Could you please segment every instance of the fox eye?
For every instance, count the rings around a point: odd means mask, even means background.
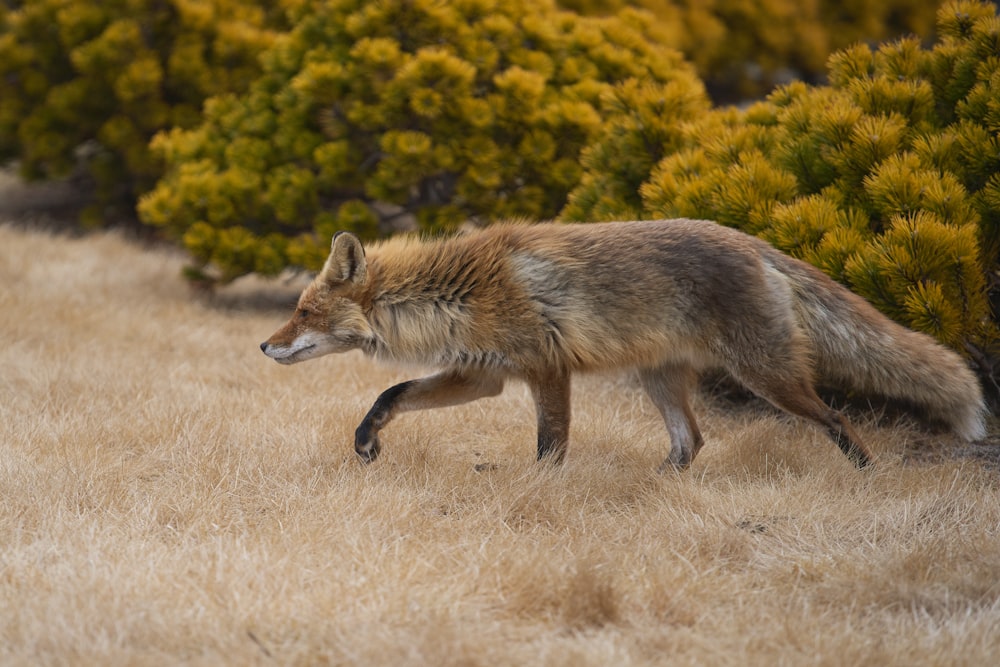
[[[298,312],[298,318],[300,319],[304,319],[311,315],[311,312],[306,309],[302,308],[300,308]]]

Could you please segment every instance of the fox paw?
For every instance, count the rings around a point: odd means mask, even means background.
[[[672,448],[670,454],[667,459],[662,462],[658,469],[659,473],[664,474],[668,472],[681,472],[685,470],[690,466],[693,456],[690,450],[686,450],[682,448]]]
[[[378,457],[380,450],[380,443],[377,434],[373,433],[363,432],[360,427],[356,433],[355,444],[355,451],[364,463],[371,463]]]

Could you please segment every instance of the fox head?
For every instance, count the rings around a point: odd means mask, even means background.
[[[300,296],[296,309],[290,320],[259,346],[265,354],[282,364],[291,364],[329,354],[370,347],[374,342],[374,335],[360,301],[365,291],[368,275],[365,253],[360,241],[351,233],[339,232],[332,238],[330,254],[322,270]]]

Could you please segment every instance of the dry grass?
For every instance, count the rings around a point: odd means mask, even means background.
[[[708,445],[687,474],[654,474],[666,450],[666,433],[639,391],[624,378],[583,378],[575,385],[575,419],[568,463],[557,469],[533,462],[533,414],[525,389],[513,384],[501,397],[458,408],[405,416],[383,433],[384,456],[367,468],[351,452],[352,429],[379,391],[413,371],[378,367],[357,354],[281,368],[255,347],[285,318],[297,286],[246,281],[209,300],[193,298],[178,276],[182,257],[138,248],[111,234],[73,239],[0,225],[0,538],[0,663],[11,664],[643,665],[652,664],[984,665],[1000,655],[1000,479],[996,470],[970,459],[904,457],[928,437],[902,423],[860,425],[882,462],[874,472],[856,472],[821,432],[756,406],[698,405]]]

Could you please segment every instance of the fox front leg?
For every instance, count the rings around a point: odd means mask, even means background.
[[[408,381],[393,386],[381,393],[355,432],[355,451],[364,463],[369,463],[375,460],[380,452],[380,445],[378,433],[392,418],[398,407],[399,398],[409,390],[417,381]]]
[[[355,451],[365,463],[373,462],[380,452],[379,431],[387,425],[401,412],[458,405],[485,397],[495,396],[502,391],[504,383],[502,378],[486,374],[467,375],[457,371],[446,371],[425,378],[408,381],[395,385],[381,393],[355,432]]]
[[[537,460],[549,460],[555,463],[561,463],[564,459],[568,443],[570,420],[570,377],[568,373],[555,371],[542,378],[529,378],[528,383],[536,405],[537,421]]]

